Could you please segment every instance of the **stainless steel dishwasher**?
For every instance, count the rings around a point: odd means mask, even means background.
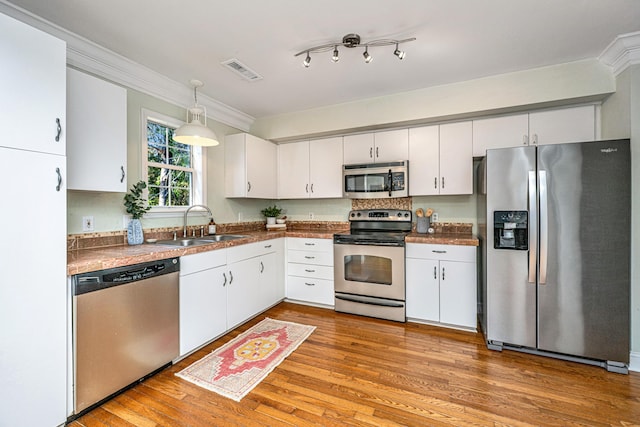
[[[139,380],[170,364],[179,354],[179,258],[169,259],[77,275],[73,279],[73,337],[74,359],[74,412],[75,416]]]

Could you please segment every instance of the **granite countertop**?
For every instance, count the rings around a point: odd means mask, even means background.
[[[332,228],[317,228],[276,231],[253,231],[237,233],[247,237],[223,242],[213,242],[202,245],[187,247],[161,245],[154,243],[146,243],[134,246],[120,245],[88,249],[75,249],[67,251],[67,274],[71,275],[146,262],[199,253],[251,243],[284,237],[313,238],[332,239],[336,232],[348,232],[348,230],[339,230]],[[413,232],[406,236],[406,243],[421,243],[478,246],[478,240],[474,235],[463,233],[450,233],[420,234]]]

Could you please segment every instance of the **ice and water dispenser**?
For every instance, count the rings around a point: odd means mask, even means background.
[[[528,211],[494,211],[494,249],[528,250]]]

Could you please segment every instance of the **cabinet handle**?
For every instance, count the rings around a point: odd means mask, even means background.
[[[526,145],[524,146],[528,145],[528,135],[523,135],[523,145]]]
[[[121,166],[121,179],[120,181],[122,184],[125,178],[125,171],[123,166]]]
[[[310,286],[315,286],[315,283],[311,283],[305,282],[305,285]]]
[[[441,179],[442,188],[444,189],[445,187],[445,179],[443,176]]]
[[[445,279],[445,269],[446,268],[442,267],[442,281],[446,280]]]
[[[309,193],[309,185],[307,182],[305,189],[306,193]]]
[[[263,273],[264,271],[264,265],[262,261],[260,263],[260,273]]]
[[[307,246],[315,246],[315,243],[311,243],[305,242],[304,244]]]
[[[248,181],[247,192],[250,192],[251,190],[251,183],[249,182]]]
[[[224,277],[223,287],[225,287],[227,283],[227,280],[226,273],[223,272],[223,279]]]
[[[58,118],[56,118],[57,132],[55,139],[56,142],[59,142],[62,129],[61,126],[60,119]]]
[[[434,266],[434,272],[433,270],[434,278],[435,279],[437,279],[437,268],[438,267]]]
[[[437,181],[438,181],[437,177],[434,177],[434,189],[437,189],[438,187]]]
[[[315,272],[315,270],[309,269],[305,269],[305,272],[311,273]]]
[[[233,276],[231,270],[229,273],[230,279],[229,283],[230,285],[233,281]]]
[[[370,147],[370,158],[373,158],[373,147]]]
[[[537,134],[533,134],[532,137],[532,145],[538,145],[538,136]]]
[[[305,259],[315,259],[315,257],[313,256],[305,256]]]
[[[272,247],[272,246],[270,243],[269,245],[265,245],[264,248],[267,249]]]
[[[445,250],[432,250],[433,253],[436,253],[443,254],[448,252]]]
[[[376,158],[380,157],[379,156],[379,147],[376,147]]]
[[[56,190],[57,191],[59,192],[61,190],[62,178],[61,173],[59,168],[56,168],[57,179],[57,183]]]
[[[314,192],[313,187],[313,182],[311,185],[311,193],[313,193]]]

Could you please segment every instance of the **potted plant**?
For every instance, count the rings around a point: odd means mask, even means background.
[[[265,208],[261,210],[262,215],[266,217],[267,219],[267,224],[275,224],[275,219],[282,213],[282,209],[278,207],[274,204],[275,205],[271,206]]]
[[[152,206],[147,206],[146,201],[142,197],[143,190],[147,187],[145,181],[140,181],[134,184],[129,193],[124,196],[124,204],[127,213],[131,215],[132,219],[127,226],[127,239],[129,244],[132,245],[142,244],[144,240],[142,226],[140,220],[144,214],[150,210]]]

